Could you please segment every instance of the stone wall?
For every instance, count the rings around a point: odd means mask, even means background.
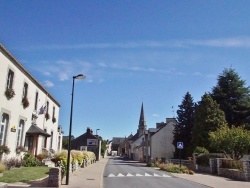
[[[49,172],[48,185],[48,187],[59,187],[61,184],[61,169],[59,168],[51,168]]]
[[[217,158],[217,174],[221,176],[233,179],[246,181],[250,181],[250,161],[242,161],[243,166],[243,170],[241,171],[237,169],[231,169],[221,168],[222,164],[222,158]]]

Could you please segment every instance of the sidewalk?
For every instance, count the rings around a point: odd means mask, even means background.
[[[222,177],[209,174],[203,174],[197,173],[193,175],[183,174],[178,174],[172,173],[172,175],[178,178],[179,178],[194,182],[210,187],[217,188],[250,188],[250,182],[238,181]]]
[[[59,187],[64,188],[80,188],[84,187],[89,188],[102,188],[103,178],[103,173],[105,166],[109,159],[109,157],[107,157],[101,159],[95,163],[85,168],[82,168],[78,169],[76,173],[71,173],[69,179],[69,185],[62,185]]]

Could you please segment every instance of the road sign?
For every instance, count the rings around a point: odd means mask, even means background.
[[[177,142],[177,148],[179,149],[183,149],[184,147],[183,142]]]

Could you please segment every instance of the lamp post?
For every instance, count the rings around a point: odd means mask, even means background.
[[[97,131],[101,129],[96,129],[96,134],[97,136]]]
[[[74,80],[77,79],[84,79],[85,77],[84,75],[80,74],[76,76],[73,76],[72,92],[71,105],[70,121],[69,133],[68,146],[68,152],[67,165],[66,180],[66,185],[70,184],[69,183],[69,173],[70,163],[70,159],[71,143],[71,138],[72,122],[73,107],[74,91]]]

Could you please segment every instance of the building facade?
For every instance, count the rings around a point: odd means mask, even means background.
[[[175,150],[175,148],[173,144],[173,134],[174,126],[176,123],[176,122],[175,118],[166,118],[166,123],[159,127],[159,128],[150,138],[150,158],[154,160],[158,158],[159,159],[165,159],[165,160],[173,158],[173,154]]]
[[[0,92],[1,90],[0,99],[0,115],[1,119],[0,130],[0,146],[7,146],[10,150],[9,155],[3,154],[5,158],[16,157],[16,148],[22,146],[29,152],[35,156],[41,153],[45,150],[50,151],[59,151],[62,147],[62,140],[63,134],[62,129],[58,122],[60,106],[59,102],[52,96],[50,94],[5,48],[1,43],[0,46]]]

